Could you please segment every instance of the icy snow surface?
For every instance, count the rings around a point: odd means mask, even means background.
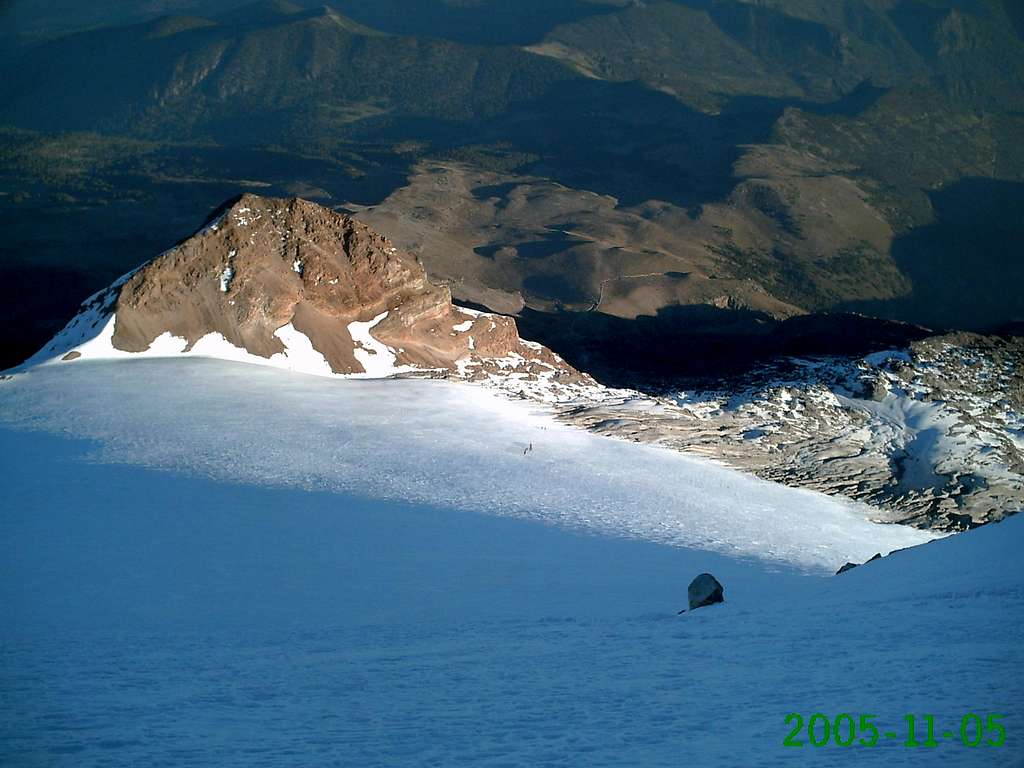
[[[869,508],[807,491],[791,489],[665,449],[603,438],[560,424],[534,406],[507,400],[480,388],[435,381],[337,381],[209,360],[134,360],[39,367],[0,386],[0,410],[7,421],[99,440],[99,459],[195,472],[223,480],[323,489],[494,514],[533,518],[573,528],[774,560],[828,572],[848,561],[927,541],[930,534],[905,527],[868,523]],[[300,365],[315,369],[318,356],[310,347]],[[290,353],[300,345],[286,336]]]
[[[0,765],[281,767],[304,766],[602,766],[608,768],[781,766],[1019,766],[1024,758],[1024,573],[1024,516],[902,552],[837,577],[806,575],[851,558],[924,539],[922,532],[866,524],[849,508],[814,494],[780,488],[678,454],[577,432],[478,388],[426,381],[336,381],[213,360],[132,360],[40,367],[0,385]],[[789,713],[875,713],[880,729],[902,734],[875,747],[783,748]],[[903,747],[904,713],[934,714],[939,728],[956,731],[968,711],[1006,713],[1007,746],[969,749],[948,741],[933,749]],[[678,616],[690,578],[710,570],[724,582],[727,603]],[[589,536],[565,528],[649,538],[672,546],[616,536]]]

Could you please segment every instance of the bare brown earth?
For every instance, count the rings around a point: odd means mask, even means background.
[[[665,307],[695,305],[754,311],[779,320],[856,301],[893,299],[909,291],[909,285],[889,255],[894,231],[856,183],[814,155],[778,146],[750,146],[734,165],[737,186],[727,200],[687,209],[654,199],[628,208],[614,198],[563,186],[546,178],[496,174],[453,163],[425,162],[416,167],[407,184],[375,207],[350,206],[363,219],[420,257],[430,275],[449,284],[456,298],[478,303],[500,312],[517,313],[525,307],[536,311],[592,311],[627,319],[656,314]]]
[[[347,328],[351,322],[368,322],[388,312],[387,317],[372,328],[372,337],[395,350],[397,365],[476,378],[487,376],[501,360],[501,368],[568,382],[590,381],[544,347],[520,340],[513,318],[467,312],[452,305],[449,288],[431,282],[415,257],[351,217],[299,199],[265,198],[249,194],[242,196],[200,232],[138,270],[122,285],[113,308],[117,316],[113,344],[119,351],[142,352],[164,333],[187,340],[189,348],[206,335],[217,332],[234,345],[265,358],[283,351],[283,344],[274,332],[289,323],[306,335],[338,375],[365,372],[353,352],[357,346]]]

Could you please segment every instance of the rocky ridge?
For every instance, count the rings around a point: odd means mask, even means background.
[[[863,358],[788,359],[757,370],[744,379],[697,391],[679,391],[656,396],[619,392],[599,403],[567,407],[561,413],[562,419],[595,432],[701,454],[774,481],[856,499],[875,506],[879,520],[947,531],[965,530],[1024,510],[1024,339],[958,334],[928,338],[905,349],[876,353]]]
[[[84,302],[81,312],[30,363],[135,355],[146,356],[190,355],[244,360],[306,373],[355,377],[426,376],[484,382],[513,393],[542,400],[562,400],[595,386],[592,380],[571,367],[545,347],[520,339],[514,319],[456,307],[447,287],[430,282],[416,258],[355,219],[299,199],[275,199],[246,194],[220,212],[202,230]]]

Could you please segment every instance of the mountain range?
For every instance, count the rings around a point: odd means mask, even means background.
[[[5,46],[10,75],[1,86],[0,219],[9,235],[3,249],[4,300],[24,316],[24,330],[4,338],[5,361],[13,365],[55,332],[80,298],[79,287],[97,290],[161,245],[195,230],[198,214],[242,190],[281,196],[299,195],[360,216],[418,256],[433,279],[447,283],[458,301],[517,315],[531,333],[581,365],[610,343],[619,367],[635,380],[660,348],[731,349],[724,358],[744,360],[759,349],[817,349],[795,318],[813,315],[815,329],[847,327],[850,313],[907,324],[908,340],[924,329],[995,331],[1024,318],[1019,292],[1021,223],[1013,213],[1024,200],[1022,21],[1017,4],[1000,0],[806,0],[524,4],[390,2],[309,7],[280,0],[255,4],[167,2],[151,9],[186,12],[105,28],[103,18],[126,18],[120,4],[101,5],[78,18],[78,32],[14,6],[6,12],[36,29]],[[656,374],[671,378],[694,373],[695,354],[659,362]],[[893,332],[884,322],[865,335],[867,348]],[[510,20],[474,34],[488,15]],[[765,346],[765,335],[799,340]],[[45,280],[25,280],[26,265]]]

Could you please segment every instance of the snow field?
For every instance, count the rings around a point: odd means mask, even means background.
[[[338,381],[210,360],[134,360],[38,367],[0,386],[0,419],[14,426],[67,433],[97,441],[96,459],[183,471],[227,481],[322,490],[499,515],[528,518],[588,532],[636,538],[791,564],[818,573],[830,573],[843,564],[927,541],[933,535],[909,528],[870,523],[871,509],[807,491],[787,488],[665,449],[602,438],[555,422],[546,412],[480,388],[435,381]]]

